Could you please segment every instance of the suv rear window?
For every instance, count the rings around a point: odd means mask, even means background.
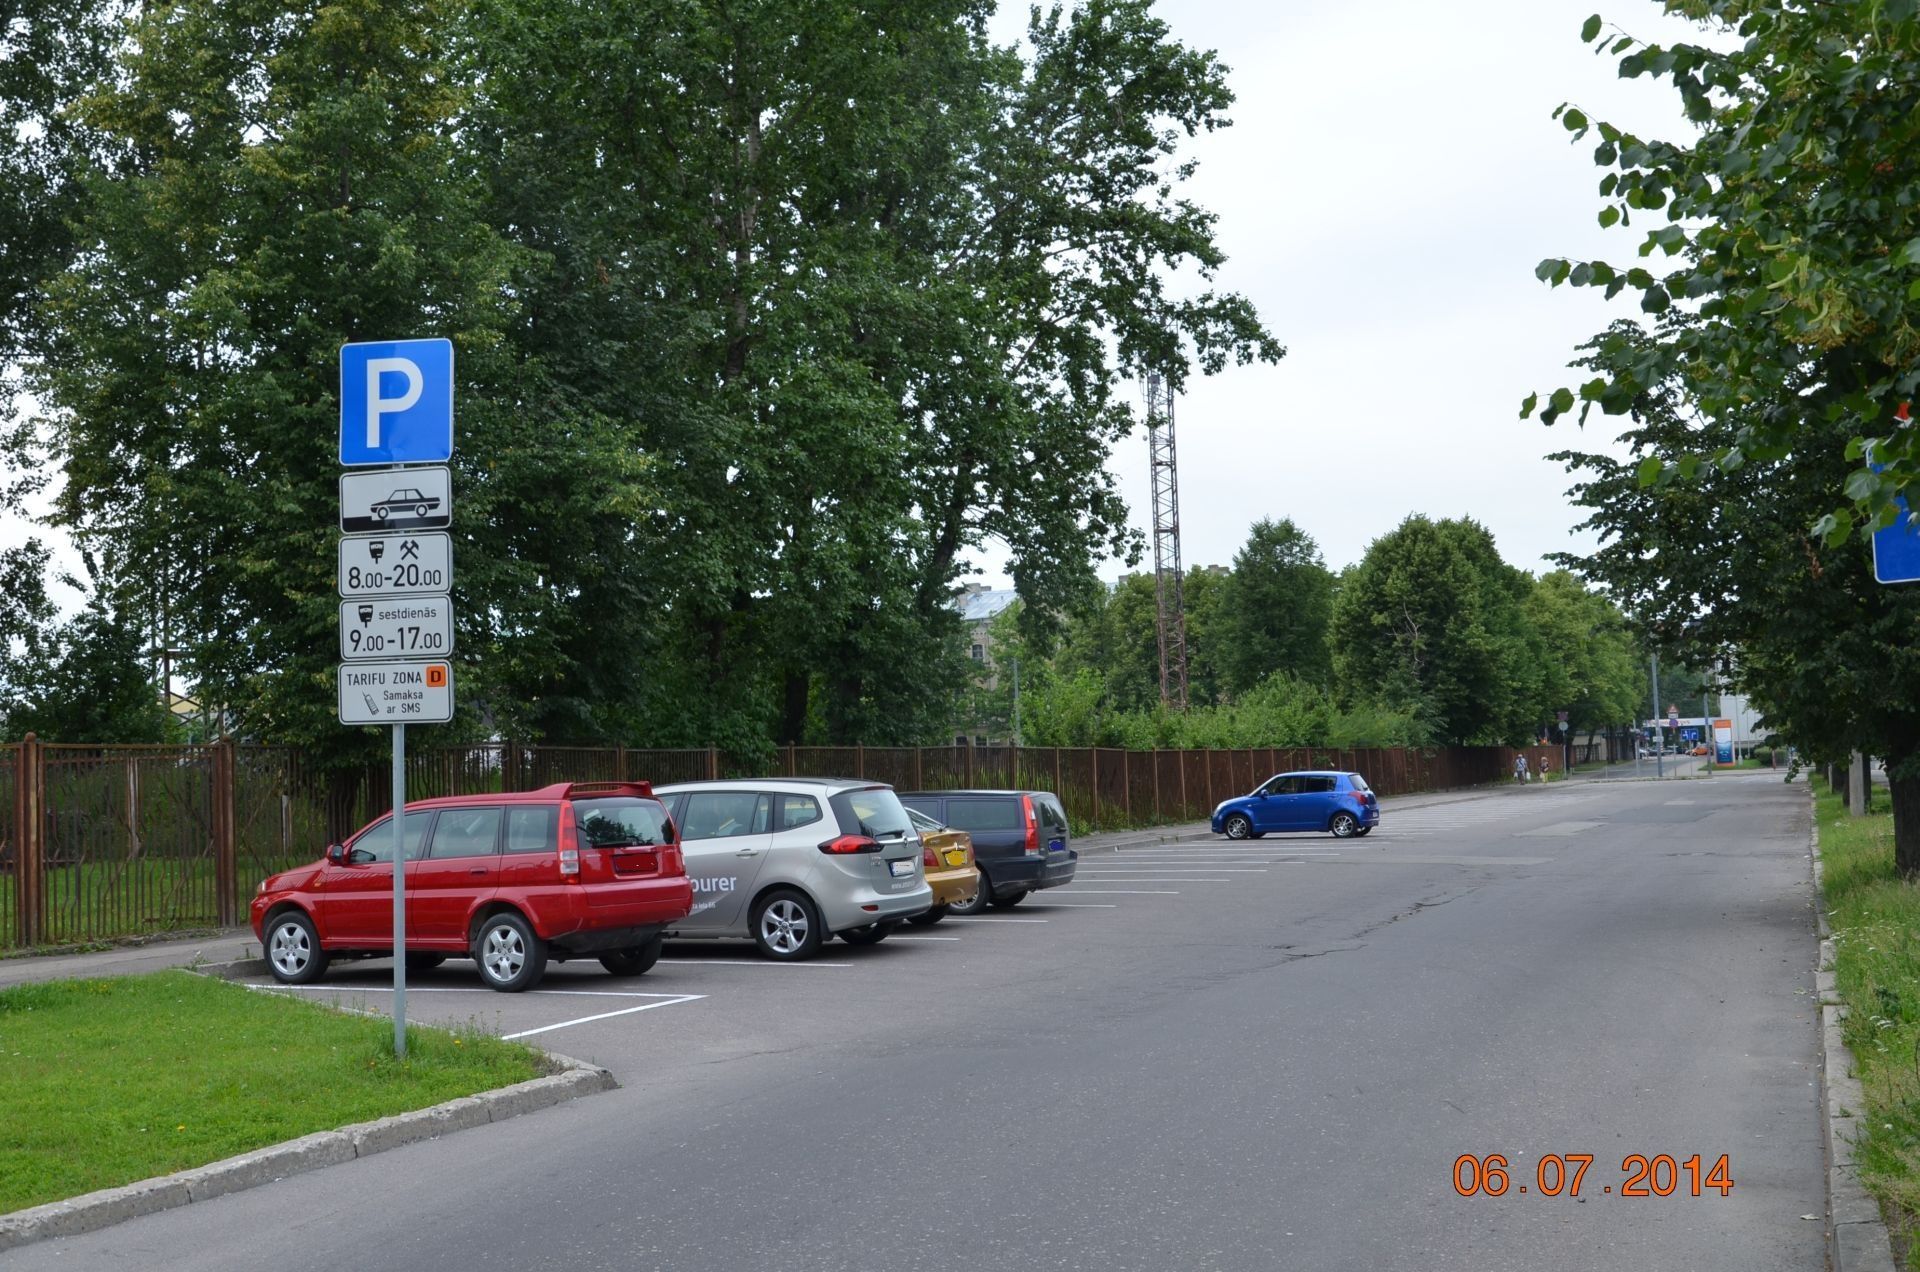
[[[893,790],[885,787],[841,791],[830,799],[844,833],[865,835],[872,838],[895,837],[914,838],[916,834],[906,811]]]
[[[530,854],[557,851],[555,832],[555,805],[511,806],[507,811],[506,831],[504,851],[509,854]]]
[[[1025,831],[1024,817],[1017,797],[992,797],[988,798],[949,798],[947,809],[949,826],[968,831]]]
[[[666,808],[658,801],[627,797],[605,797],[574,800],[573,809],[581,846],[596,848],[636,846],[655,846],[668,842]]]

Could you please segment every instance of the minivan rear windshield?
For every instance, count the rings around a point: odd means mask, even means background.
[[[669,821],[665,808],[659,801],[627,797],[605,797],[577,800],[572,804],[582,846],[596,848],[659,845],[670,841],[666,831]]]
[[[844,833],[865,835],[874,839],[918,838],[907,813],[892,789],[884,787],[843,791],[831,797],[831,801]]]

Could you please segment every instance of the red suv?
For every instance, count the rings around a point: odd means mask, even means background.
[[[441,798],[410,803],[405,814],[407,960],[409,969],[431,968],[451,957],[471,957],[489,987],[511,993],[539,982],[549,962],[591,955],[615,976],[638,976],[651,968],[659,956],[664,928],[688,916],[693,899],[675,827],[648,783],[561,784],[526,793]],[[393,825],[389,814],[340,845],[331,845],[322,861],[264,879],[251,905],[251,921],[276,980],[293,985],[318,980],[334,957],[391,957]]]

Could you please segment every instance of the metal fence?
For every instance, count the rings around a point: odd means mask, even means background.
[[[240,923],[260,878],[318,857],[326,844],[349,835],[391,807],[391,777],[386,765],[322,769],[295,748],[225,743],[202,746],[93,746],[42,744],[30,735],[20,744],[0,744],[0,949],[73,943]],[[1383,796],[1493,782],[1509,776],[1516,751],[1505,748],[1156,750],[956,746],[916,748],[781,747],[772,774],[856,777],[886,782],[900,789],[1028,788],[1056,791],[1079,826],[1095,829],[1202,818],[1221,800],[1250,790],[1268,775],[1297,767],[1357,770]],[[560,781],[678,781],[768,774],[769,766],[731,758],[714,748],[670,749],[536,746],[510,742],[419,749],[408,754],[408,799],[532,790]],[[1524,751],[1536,773],[1558,747]]]

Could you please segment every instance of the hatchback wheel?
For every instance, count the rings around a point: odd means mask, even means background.
[[[1329,831],[1336,838],[1352,837],[1358,829],[1358,822],[1352,814],[1345,812],[1339,812],[1334,815],[1329,824]]]
[[[793,890],[782,889],[766,895],[753,907],[750,933],[764,956],[783,961],[794,961],[812,957],[824,943],[825,933],[817,909],[807,897]]]
[[[950,908],[947,904],[940,904],[932,907],[925,913],[911,917],[908,922],[917,926],[929,926],[938,923],[948,915]]]
[[[1240,840],[1251,838],[1253,828],[1250,818],[1243,814],[1236,813],[1229,816],[1224,823],[1224,832],[1229,839]]]
[[[897,924],[893,922],[881,922],[843,931],[839,935],[850,944],[865,946],[875,945],[882,941],[895,930]]]
[[[992,886],[986,872],[982,869],[979,873],[978,888],[974,897],[966,901],[949,903],[947,910],[949,914],[957,916],[972,916],[982,913],[991,902]]]
[[[329,962],[329,955],[321,948],[313,922],[300,910],[288,910],[276,915],[269,926],[265,952],[272,973],[278,981],[288,984],[306,984],[317,980],[324,974]]]
[[[654,966],[661,954],[664,940],[663,935],[656,935],[642,945],[601,955],[599,961],[608,972],[617,977],[632,977],[644,974]]]
[[[547,955],[546,945],[523,917],[515,912],[503,912],[488,918],[481,924],[474,943],[474,957],[483,979],[491,988],[503,992],[521,992],[538,983],[546,971]]]
[[[1356,829],[1354,833],[1356,837],[1363,837],[1370,833],[1373,828],[1369,826],[1364,826]]]

